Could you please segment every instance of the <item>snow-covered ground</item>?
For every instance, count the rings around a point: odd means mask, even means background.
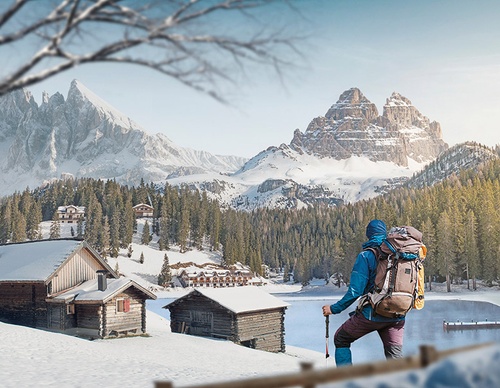
[[[167,319],[148,310],[147,323],[148,335],[138,337],[89,341],[69,336],[18,326],[0,323],[0,387],[24,387],[55,386],[59,388],[72,387],[153,387],[155,381],[172,381],[175,387],[261,376],[266,376],[300,371],[300,361],[312,362],[315,368],[326,368],[324,353],[288,346],[285,353],[276,354],[249,349],[226,341],[172,333]],[[490,347],[454,356],[432,365],[426,369],[360,379],[346,383],[332,384],[328,386],[344,387],[500,387],[500,344],[495,344]],[[182,296],[187,291],[182,289],[162,290],[153,286],[163,260],[164,252],[159,252],[153,243],[148,247],[141,245],[136,241],[133,246],[134,250],[131,260],[124,253],[117,259],[120,271],[154,289],[160,298]],[[438,292],[443,286],[435,285],[433,292],[426,293],[426,299],[457,299],[486,301],[500,305],[500,292],[496,289],[483,289],[473,292],[455,286],[452,293]],[[215,254],[194,251],[184,254],[173,250],[168,252],[170,263],[191,261],[203,263],[211,260],[218,262]],[[270,284],[262,288],[270,292],[293,292],[301,289],[298,285]],[[142,251],[145,257],[144,265],[138,262]],[[113,269],[117,260],[109,259],[110,264]],[[312,287],[327,287],[319,282]],[[333,359],[328,367],[334,367]]]

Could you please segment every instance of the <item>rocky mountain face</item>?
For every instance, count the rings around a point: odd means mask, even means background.
[[[139,184],[142,177],[146,182],[164,181],[170,175],[180,175],[188,173],[204,173],[208,172],[227,173],[237,170],[247,159],[234,156],[216,156],[204,151],[199,151],[178,147],[162,134],[149,135],[140,126],[95,95],[79,82],[75,80],[71,84],[66,101],[59,92],[50,97],[44,93],[42,102],[39,107],[28,90],[20,90],[0,98],[0,142],[2,169],[0,180],[4,189],[0,194],[8,194],[15,190],[23,190],[28,185],[32,187],[40,184],[44,181],[70,176],[109,179],[114,178],[120,183],[134,185]]]
[[[447,144],[443,141],[440,125],[424,116],[412,105],[411,101],[397,93],[393,93],[387,100],[383,108],[383,113],[380,117],[376,106],[371,102],[356,88],[351,88],[343,93],[335,104],[329,109],[325,115],[313,119],[305,132],[295,131],[290,147],[299,152],[303,152],[320,157],[329,157],[339,160],[348,158],[352,156],[362,156],[374,161],[386,161],[407,167],[409,157],[419,163],[433,161],[440,153],[448,148]]]

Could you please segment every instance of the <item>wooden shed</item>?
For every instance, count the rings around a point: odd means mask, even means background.
[[[41,328],[73,334],[102,338],[114,335],[143,332],[146,330],[145,314],[145,299],[156,299],[156,296],[130,279],[119,278],[100,255],[84,241],[72,239],[60,239],[58,240],[43,240],[12,244],[0,245],[0,320],[9,323]]]
[[[285,311],[289,304],[256,287],[247,286],[245,287],[221,288],[202,288],[196,289],[184,296],[177,299],[164,307],[170,311],[170,319],[172,332],[227,339],[247,347],[273,352],[285,352],[285,343],[284,339],[285,331],[284,323]]]

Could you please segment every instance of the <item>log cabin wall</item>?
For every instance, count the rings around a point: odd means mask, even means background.
[[[133,334],[140,334],[146,332],[146,317],[145,319],[146,311],[145,301],[142,293],[133,288],[130,288],[119,294],[105,304],[105,315],[103,337]],[[120,301],[124,301],[128,299],[127,306],[127,311],[118,311],[119,307],[123,306]]]
[[[235,320],[234,314],[213,301],[199,294],[191,294],[186,297],[170,308],[171,331],[179,333],[183,332],[195,335],[204,336],[208,336],[233,340],[237,339]]]
[[[47,327],[47,306],[45,300],[47,295],[45,283],[41,282],[0,282],[0,320],[10,323],[32,327]]]
[[[101,320],[102,312],[102,306],[95,304],[75,304],[76,322],[78,328],[96,330],[98,333],[102,327],[102,318]]]
[[[210,299],[202,295],[194,293],[180,299],[169,308],[170,312],[171,332],[184,333],[202,336],[207,336],[227,339],[247,347],[273,352],[285,352],[284,325],[285,308],[278,308],[269,310],[257,311],[236,314]]]
[[[76,328],[77,324],[76,315],[76,308],[73,310],[69,309],[67,304],[63,303],[47,303],[48,308],[47,315],[48,329],[59,331],[63,331]],[[74,305],[71,306],[75,307]]]
[[[236,320],[238,337],[235,342],[253,348],[273,352],[285,352],[284,329],[284,318],[285,308],[278,309],[243,313],[238,314]]]
[[[97,276],[96,271],[105,269],[91,254],[86,248],[79,250],[64,264],[58,270],[57,275],[52,278],[50,288],[52,293],[56,293],[70,288],[84,281],[96,278]]]

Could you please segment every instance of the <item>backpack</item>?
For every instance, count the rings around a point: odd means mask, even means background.
[[[413,308],[419,309],[423,308],[424,290],[423,283],[424,279],[423,264],[427,250],[422,242],[422,233],[413,227],[409,226],[392,228],[378,249],[366,248],[372,251],[377,259],[377,264],[374,289],[366,295],[362,303],[370,303],[375,313],[382,316],[392,318],[402,317]]]

